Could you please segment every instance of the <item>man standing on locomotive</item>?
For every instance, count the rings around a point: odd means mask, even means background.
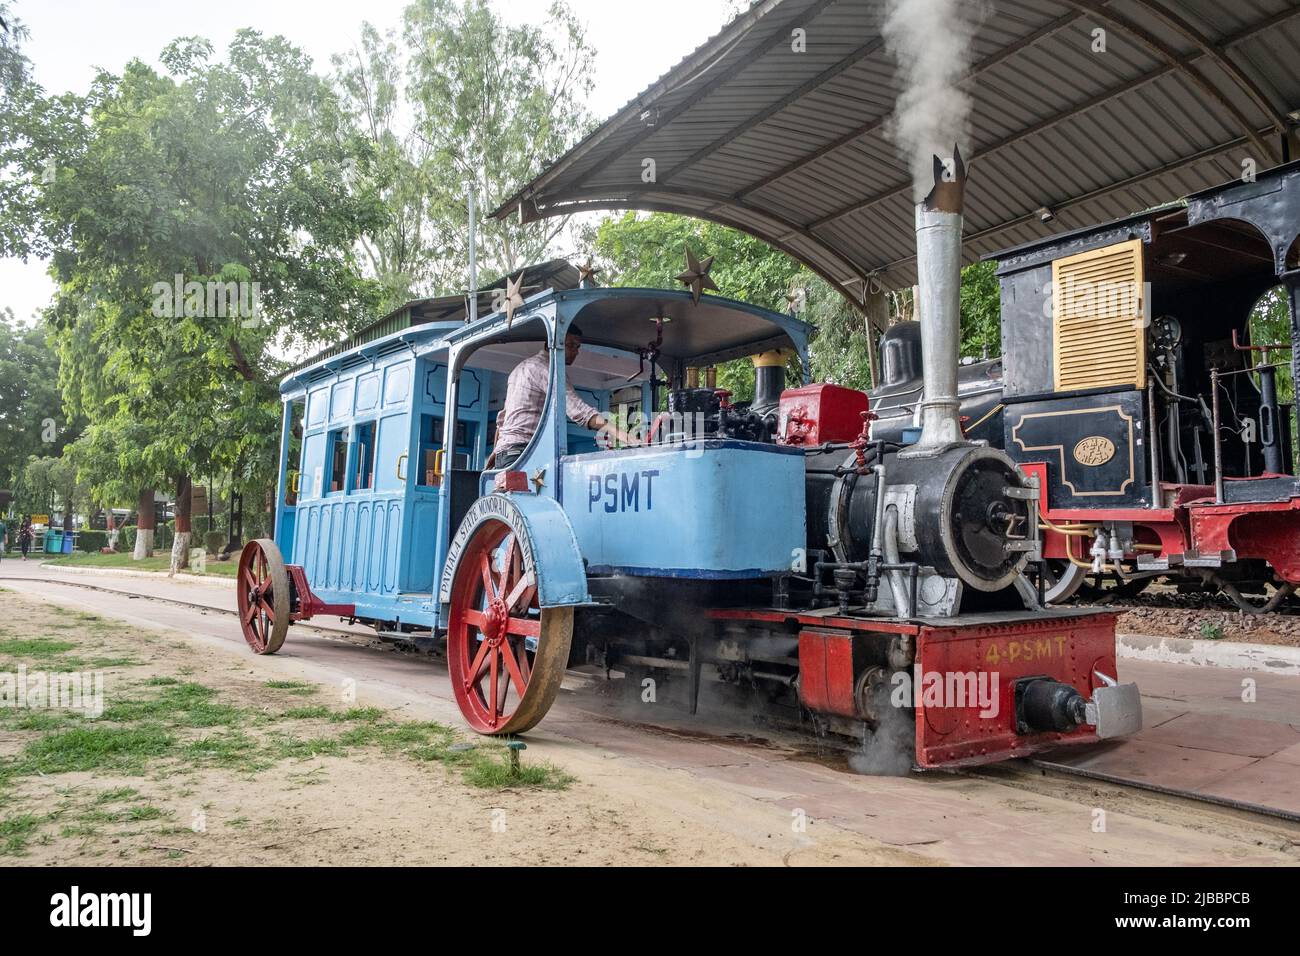
[[[548,348],[544,348],[521,363],[509,374],[505,403],[499,415],[494,450],[487,463],[487,469],[508,467],[516,461],[531,439],[540,421],[550,380]],[[610,423],[600,412],[579,398],[572,386],[566,381],[565,407],[568,418],[575,423],[598,432],[609,427],[618,441],[625,445],[640,444],[639,440]],[[576,324],[570,324],[565,339],[565,366],[571,366],[578,356],[582,342],[582,333]]]

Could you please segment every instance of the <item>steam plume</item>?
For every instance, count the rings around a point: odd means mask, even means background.
[[[932,156],[949,159],[954,141],[968,145],[971,97],[958,86],[972,64],[972,38],[988,10],[983,0],[887,0],[882,35],[887,47],[896,59],[901,92],[886,131],[911,169],[916,202],[921,200],[933,185]]]

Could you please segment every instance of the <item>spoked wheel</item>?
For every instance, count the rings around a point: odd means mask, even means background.
[[[1067,560],[1048,559],[1043,564],[1044,579],[1043,583],[1044,599],[1047,604],[1063,604],[1076,595],[1085,582],[1089,572],[1086,568],[1080,567]],[[1032,562],[1027,569],[1032,575],[1037,569],[1038,565]]]
[[[457,702],[467,722],[477,732],[490,735],[518,734],[533,728],[545,715],[558,693],[567,665],[572,636],[573,608],[539,608],[535,571],[511,528],[503,521],[488,519],[475,530],[461,554],[452,581],[447,651],[450,676]]]
[[[251,649],[258,654],[273,654],[282,647],[290,620],[290,590],[289,577],[279,549],[271,539],[256,539],[247,543],[241,553],[238,570],[238,609],[244,636]]]

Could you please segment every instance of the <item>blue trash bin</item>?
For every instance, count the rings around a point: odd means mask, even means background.
[[[50,528],[46,530],[44,538],[44,552],[50,554],[60,554],[62,550],[62,542],[63,534],[61,529]]]
[[[68,532],[63,535],[62,550],[62,554],[73,554],[75,542],[77,536],[75,532]]]

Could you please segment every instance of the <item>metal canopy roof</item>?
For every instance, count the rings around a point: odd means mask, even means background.
[[[966,260],[1003,248],[1128,214],[1241,176],[1247,158],[1261,170],[1286,160],[1300,106],[1300,2],[1257,0],[994,0],[974,39],[973,64],[963,84],[973,98],[970,142],[961,144],[972,171],[966,198]],[[731,225],[757,236],[809,265],[856,303],[872,280],[894,289],[914,282],[913,208],[909,172],[884,134],[899,89],[893,60],[879,34],[886,0],[760,0],[502,205],[494,215],[518,213],[525,219],[590,210],[630,208],[676,212]],[[1106,30],[1107,53],[1092,53],[1093,30]],[[806,53],[792,52],[793,29],[806,30]],[[642,183],[643,159],[656,160],[656,182]],[[1048,224],[1039,220],[1043,206],[1056,215]]]
[[[593,287],[543,293],[528,299],[525,308],[517,311],[512,327],[505,331],[501,312],[484,318],[478,324],[457,329],[448,336],[451,342],[481,335],[484,330],[493,330],[491,342],[544,342],[544,328],[530,318],[549,302],[569,303],[572,319],[582,330],[583,344],[634,352],[650,346],[657,336],[656,317],[662,318],[662,340],[657,350],[662,359],[670,359],[685,365],[707,365],[768,350],[794,348],[803,357],[813,327],[794,317],[721,296],[705,295],[696,305],[688,292],[656,289]]]

